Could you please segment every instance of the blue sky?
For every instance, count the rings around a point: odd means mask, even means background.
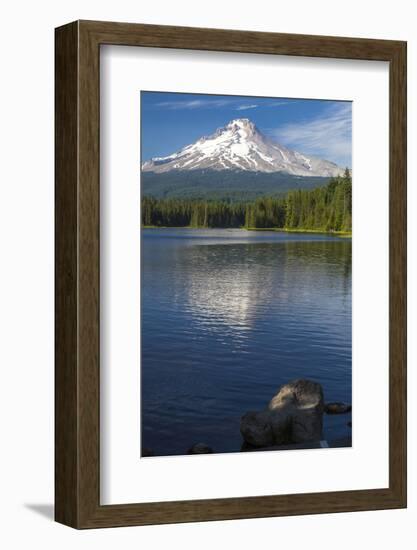
[[[203,135],[209,135],[235,118],[249,118],[261,131],[281,144],[300,152],[315,155],[343,166],[351,167],[352,103],[347,101],[314,100],[279,98],[268,98],[159,92],[149,92],[141,91],[141,111],[142,161],[158,156],[166,156],[195,141]]]

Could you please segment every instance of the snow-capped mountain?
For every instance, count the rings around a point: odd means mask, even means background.
[[[263,172],[282,172],[293,175],[302,176],[319,176],[330,177],[342,174],[344,170],[332,162],[291,150],[275,142],[259,131],[253,122],[246,118],[233,120],[210,136],[204,136],[194,143],[183,148],[177,152],[165,157],[157,157],[143,163],[141,170],[158,173],[168,172],[172,170],[239,170]]]

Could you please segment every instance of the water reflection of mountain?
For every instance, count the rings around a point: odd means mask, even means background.
[[[292,317],[302,315],[310,322],[323,324],[332,323],[331,316],[337,316],[350,307],[351,293],[351,241],[335,240],[313,242],[307,241],[270,243],[266,242],[203,245],[199,244],[178,249],[177,265],[181,274],[181,281],[173,280],[178,299],[186,299],[184,306],[194,320],[205,325],[206,329],[217,330],[231,329],[235,331],[249,330],[257,318],[278,315]]]

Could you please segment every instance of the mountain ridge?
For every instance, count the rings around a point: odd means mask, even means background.
[[[313,177],[332,177],[342,175],[345,169],[330,161],[295,151],[277,143],[262,133],[253,122],[246,118],[239,118],[231,121],[208,136],[203,136],[195,142],[170,155],[163,157],[155,157],[142,163],[142,172],[164,173],[173,171],[188,172],[194,170],[230,171],[270,173],[282,173],[294,176]]]

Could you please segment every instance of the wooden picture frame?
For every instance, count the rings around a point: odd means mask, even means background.
[[[56,483],[55,520],[78,529],[184,522],[401,508],[406,506],[406,42],[331,37],[86,21],[77,21],[56,29],[56,334],[55,479]],[[317,493],[115,505],[100,505],[99,488],[100,403],[99,306],[99,200],[99,66],[100,46],[107,44],[182,49],[381,61],[389,62],[390,95],[389,172],[389,229],[389,488]]]

